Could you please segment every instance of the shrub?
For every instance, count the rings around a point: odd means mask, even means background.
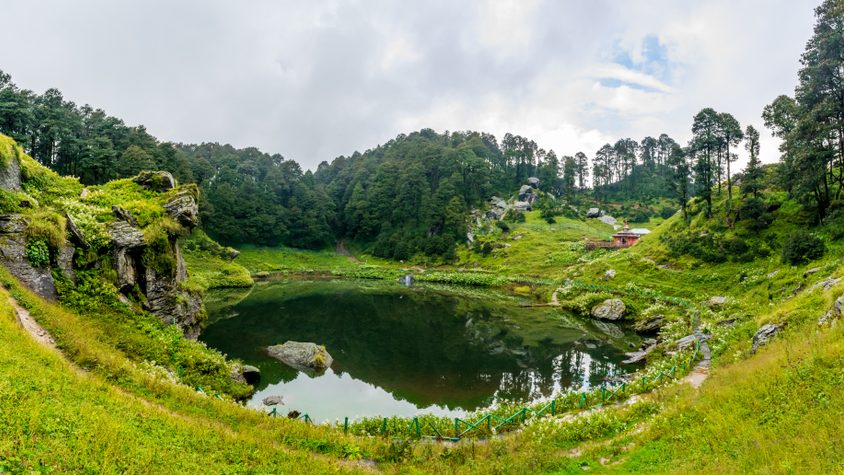
[[[500,220],[495,222],[496,227],[498,227],[501,231],[506,233],[510,231],[510,227],[509,226],[506,222]]]
[[[642,208],[639,208],[632,212],[629,218],[630,222],[635,223],[643,223],[648,221],[650,217],[650,213],[646,209]]]
[[[35,267],[41,267],[50,263],[50,256],[49,249],[45,241],[40,239],[28,241],[26,248],[26,255],[31,264]]]
[[[28,239],[33,241],[40,240],[47,244],[52,249],[57,250],[65,244],[65,218],[57,213],[50,211],[40,211],[28,216],[26,234]]]
[[[526,219],[524,213],[520,211],[516,210],[509,210],[505,216],[505,220],[514,223],[524,223]]]
[[[675,214],[677,210],[674,208],[666,206],[667,207],[663,207],[660,211],[660,215],[663,219],[667,219],[671,217]]]
[[[794,265],[802,264],[812,260],[818,259],[824,255],[825,251],[825,244],[820,238],[803,230],[795,232],[788,236],[784,244],[782,254],[782,262]]]

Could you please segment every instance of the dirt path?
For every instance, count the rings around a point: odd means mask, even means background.
[[[711,364],[711,351],[706,341],[702,341],[700,347],[702,358],[695,366],[692,370],[682,381],[691,385],[693,388],[698,389],[708,377]],[[698,338],[702,337],[699,331],[695,333]]]
[[[18,304],[16,300],[9,295],[8,300],[13,308],[18,321],[22,328],[39,343],[45,346],[53,349],[57,349],[55,341],[51,335],[33,319],[29,312]]]
[[[346,248],[344,241],[337,241],[335,247],[335,252],[346,257],[351,261],[355,263],[361,262]]]

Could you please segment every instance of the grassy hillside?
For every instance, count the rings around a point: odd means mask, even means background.
[[[302,251],[284,248],[243,248],[239,258],[198,231],[182,238],[193,289],[250,286],[254,274],[326,274],[338,277],[390,279],[411,272],[421,281],[503,287],[547,301],[554,292],[564,309],[586,314],[594,303],[610,297],[622,298],[633,321],[664,314],[661,344],[642,375],[650,375],[688,356],[675,353],[674,340],[690,333],[695,324],[712,337],[713,365],[711,376],[698,391],[668,379],[638,389],[634,383],[621,399],[641,391],[627,403],[594,411],[580,410],[577,394],[558,394],[558,415],[532,418],[503,436],[454,444],[419,442],[406,431],[407,421],[392,419],[384,436],[378,419],[356,421],[347,435],[340,428],[266,416],[233,402],[249,389],[229,380],[230,362],[140,309],[137,302],[121,302],[106,270],[93,266],[77,274],[77,285],[61,285],[59,305],[42,300],[0,268],[0,363],[6,382],[0,385],[0,472],[65,471],[196,473],[378,471],[404,473],[527,473],[546,472],[673,473],[713,469],[733,473],[826,473],[840,471],[844,455],[837,427],[844,405],[841,327],[818,327],[818,319],[844,291],[844,284],[827,280],[844,275],[840,225],[835,219],[812,231],[824,241],[825,255],[793,266],[780,260],[787,236],[809,226],[798,205],[773,188],[764,193],[767,212],[765,225],[738,217],[739,204],[718,200],[714,219],[703,219],[701,206],[693,203],[688,223],[680,215],[646,224],[655,230],[634,247],[620,251],[584,251],[583,239],[606,239],[613,230],[599,221],[562,218],[550,225],[533,212],[506,230],[496,227],[477,238],[490,244],[487,252],[465,247],[454,264],[434,266],[429,261],[396,262],[369,257],[350,243],[332,251]],[[20,156],[25,180],[21,192],[3,192],[5,210],[50,223],[35,238],[59,244],[68,237],[51,217],[69,213],[94,237],[111,218],[112,203],[128,208],[151,231],[168,225],[161,207],[166,197],[142,189],[128,179],[83,190],[75,179],[62,178],[38,166],[8,142],[2,152]],[[14,323],[10,296],[53,335],[62,354],[38,346]],[[783,334],[754,354],[750,350],[752,334],[764,323],[786,324]],[[429,420],[447,434],[453,421],[433,417]],[[500,417],[522,406],[516,402],[494,409]],[[712,296],[727,297],[724,305],[706,305]]]

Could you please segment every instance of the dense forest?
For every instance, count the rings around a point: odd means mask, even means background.
[[[344,238],[358,242],[380,256],[404,260],[418,253],[449,258],[466,235],[470,210],[484,207],[491,196],[511,197],[529,177],[539,177],[541,190],[555,198],[544,203],[551,216],[564,204],[586,204],[671,198],[685,215],[688,199],[698,195],[711,214],[713,193],[726,193],[730,206],[733,201],[736,153],[742,143],[750,158],[740,183],[741,200],[736,202],[735,213],[754,218],[765,213],[757,192],[763,172],[759,157],[759,132],[752,125],[743,128],[731,114],[705,107],[692,118],[691,140],[684,146],[665,134],[636,141],[627,137],[601,147],[591,160],[584,152],[562,157],[527,138],[507,133],[500,141],[492,135],[478,132],[437,132],[427,129],[400,136],[376,148],[321,163],[315,172],[303,171],[296,162],[252,148],[240,149],[215,143],[196,145],[160,142],[141,126],[133,126],[88,105],[78,106],[54,88],[40,94],[16,86],[7,73],[0,72],[0,131],[14,138],[38,161],[62,174],[78,176],[84,184],[94,184],[134,175],[145,169],[168,169],[181,182],[200,185],[204,227],[213,237],[227,244],[284,245],[317,249]],[[795,96],[779,96],[762,113],[766,126],[783,141],[777,179],[783,189],[800,200],[818,223],[839,211],[844,184],[844,76],[842,71],[844,43],[834,1],[818,8],[818,24],[803,56]]]

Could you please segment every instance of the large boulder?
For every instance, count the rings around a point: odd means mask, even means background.
[[[760,347],[767,344],[772,339],[781,331],[784,326],[783,324],[765,324],[753,335],[752,342],[752,352],[755,353],[758,349]]]
[[[166,212],[174,219],[182,225],[190,229],[196,226],[199,221],[199,212],[197,203],[192,193],[186,190],[178,193],[168,200],[164,207]]]
[[[619,299],[608,299],[592,308],[591,313],[592,317],[600,319],[613,321],[622,319],[626,311],[626,307],[623,301]]]
[[[165,192],[175,188],[176,185],[175,180],[171,173],[164,171],[143,171],[133,179],[134,182],[149,190],[157,192]]]
[[[587,218],[596,218],[600,217],[603,213],[602,212],[599,208],[594,208],[594,207],[588,209],[586,215]]]
[[[333,359],[323,346],[308,342],[287,341],[284,344],[267,347],[267,351],[270,356],[300,371],[321,371],[331,366]]]
[[[537,177],[529,177],[527,180],[527,184],[531,187],[535,189],[538,188],[539,182],[540,184],[540,179]]]

